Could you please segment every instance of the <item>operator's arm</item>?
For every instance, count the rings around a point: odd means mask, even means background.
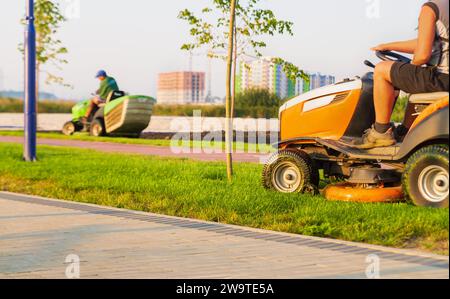
[[[405,41],[395,42],[384,44],[382,44],[371,49],[374,51],[393,51],[411,54],[414,54],[416,50],[418,40],[416,39],[412,39],[414,40],[409,40]]]
[[[412,63],[412,64],[417,65],[423,65],[429,62],[432,54],[434,42],[436,34],[436,21],[437,17],[433,9],[428,6],[424,6],[422,9],[419,20],[419,24],[417,45]]]

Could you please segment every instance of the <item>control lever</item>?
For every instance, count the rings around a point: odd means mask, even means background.
[[[365,60],[364,63],[366,66],[373,68],[375,68],[375,65],[371,62],[367,60]]]

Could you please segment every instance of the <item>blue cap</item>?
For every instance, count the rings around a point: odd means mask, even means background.
[[[103,70],[99,70],[101,71],[98,71],[95,78],[103,77],[107,77],[107,73]]]

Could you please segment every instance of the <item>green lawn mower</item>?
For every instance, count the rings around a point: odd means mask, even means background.
[[[86,100],[75,105],[72,109],[72,120],[64,124],[62,131],[64,135],[70,136],[77,132],[85,131],[96,137],[103,136],[121,136],[138,137],[149,125],[156,100],[152,97],[137,95],[131,96],[127,95],[122,91],[114,91],[109,94],[105,104],[102,104],[92,112],[87,121],[86,125],[82,124],[82,119],[85,115],[90,104],[90,100]]]

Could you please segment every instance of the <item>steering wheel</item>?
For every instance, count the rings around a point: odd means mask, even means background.
[[[411,63],[411,59],[392,51],[376,51],[376,56],[380,59],[384,61],[391,61],[398,62]]]

